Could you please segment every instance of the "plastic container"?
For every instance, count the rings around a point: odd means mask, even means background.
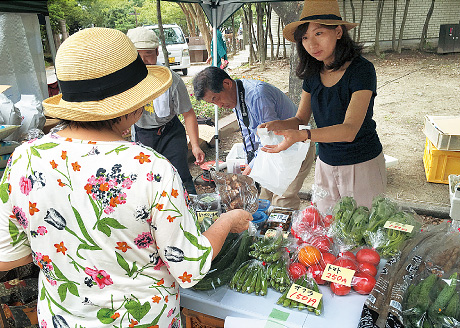
[[[428,182],[441,183],[448,184],[448,176],[451,174],[460,174],[460,151],[450,151],[438,150],[431,142],[427,136],[423,160],[426,176]]]
[[[425,115],[425,121],[424,132],[427,137],[433,144],[438,150],[460,150],[460,124],[457,122],[460,122],[460,116],[433,116]],[[450,129],[454,131],[454,133],[444,133],[440,127],[441,123],[444,125],[449,125],[449,121],[452,126]]]
[[[267,212],[267,211],[272,203],[268,200],[264,199],[259,199],[258,211]]]
[[[258,228],[263,222],[264,222],[268,219],[268,215],[265,212],[257,210],[253,215],[252,213],[253,219],[252,223]]]
[[[242,166],[246,166],[246,158],[247,160],[246,154],[244,150],[243,143],[235,143],[232,147],[229,153],[226,158],[227,169],[227,173],[231,173],[240,174],[242,171]]]

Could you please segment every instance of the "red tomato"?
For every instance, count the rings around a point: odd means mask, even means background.
[[[362,262],[364,263],[358,263],[358,271],[367,273],[375,277],[376,276],[378,271],[376,267],[372,264],[367,262]]]
[[[312,206],[308,206],[302,213],[302,221],[310,225],[311,226],[317,226],[321,219],[321,217],[316,207]]]
[[[351,259],[355,261],[356,261],[356,256],[350,251],[343,251],[338,254],[338,257],[346,257]]]
[[[318,249],[322,252],[329,252],[332,244],[330,238],[329,238],[326,236],[322,235],[318,235],[310,239],[309,242],[310,244]]]
[[[315,265],[310,266],[307,271],[308,271],[316,282],[317,284],[322,285],[326,283],[327,282],[321,279],[325,267],[319,264],[315,264]]]
[[[345,295],[349,293],[351,289],[352,288],[341,284],[335,283],[331,283],[331,289],[334,294],[342,296],[343,295]]]
[[[336,257],[332,254],[328,252],[324,252],[326,253],[322,253],[322,259],[325,265],[329,263],[329,264],[333,264],[333,263],[336,259]]]
[[[329,227],[332,223],[334,220],[333,216],[331,215],[326,215],[323,219],[323,226],[325,227]]]
[[[357,263],[353,260],[347,257],[340,257],[338,258],[331,264],[345,268],[346,268],[357,271],[358,267]]]
[[[373,249],[367,248],[363,248],[357,252],[356,257],[357,261],[361,263],[363,262],[367,262],[372,264],[377,267],[379,265],[380,261],[380,257],[378,253],[378,252]]]
[[[360,294],[364,294],[366,295],[370,293],[374,287],[376,282],[375,278],[369,274],[363,272],[359,272],[354,274],[354,276],[352,280],[352,286],[355,291]]]
[[[290,275],[293,280],[296,280],[307,273],[307,268],[301,263],[297,262],[293,262],[289,267],[288,269]]]

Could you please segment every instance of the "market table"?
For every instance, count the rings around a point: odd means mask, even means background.
[[[323,296],[323,314],[317,316],[305,310],[300,311],[283,307],[275,303],[282,294],[269,288],[266,296],[257,296],[253,294],[243,294],[232,290],[224,285],[215,290],[206,292],[189,289],[181,289],[181,306],[189,309],[219,318],[224,319],[228,316],[225,327],[233,328],[254,327],[289,327],[296,328],[329,327],[356,328],[358,323],[364,302],[367,296],[352,292],[345,296],[334,296],[328,286],[319,286]]]

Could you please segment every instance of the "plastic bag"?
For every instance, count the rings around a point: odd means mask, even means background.
[[[290,209],[278,207],[270,207],[268,219],[263,222],[260,227],[260,234],[265,235],[268,230],[273,230],[279,228],[286,233],[290,230],[294,211]]]
[[[198,290],[212,290],[224,285],[228,284],[239,267],[243,263],[249,259],[249,248],[253,240],[253,236],[246,231],[240,234],[229,234],[221,250],[212,262],[211,267],[206,276],[191,288]]]
[[[287,149],[278,153],[271,153],[259,151],[253,165],[251,172],[249,176],[259,183],[263,187],[278,195],[282,195],[287,189],[297,175],[309,149],[310,143],[297,142]],[[265,128],[260,128],[257,130],[262,146],[279,144],[283,140],[282,136],[275,135],[273,131],[269,131]]]
[[[194,195],[190,195],[190,198],[188,202],[188,206],[195,212],[198,224],[201,232],[205,231],[211,226],[213,222],[217,220],[221,213],[220,196],[216,193],[203,193],[205,194]]]
[[[35,95],[21,95],[21,100],[14,105],[18,110],[22,118],[21,127],[11,136],[12,140],[23,140],[28,131],[32,129],[42,129],[45,124],[46,120],[43,112],[43,108],[41,102],[36,99]]]
[[[220,195],[222,207],[227,211],[234,209],[244,209],[252,214],[256,212],[258,208],[258,191],[253,180],[247,176],[230,173],[216,172],[211,173],[213,179],[216,184],[216,187]]]
[[[230,282],[229,287],[239,292],[249,294],[254,293],[257,295],[266,296],[268,289],[268,283],[267,278],[266,269],[261,261],[255,259],[251,259],[241,265],[235,274]]]

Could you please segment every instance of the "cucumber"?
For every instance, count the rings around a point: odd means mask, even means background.
[[[455,272],[449,277],[450,281],[450,284],[446,285],[439,294],[438,296],[429,309],[429,313],[432,315],[439,314],[447,305],[452,297],[456,292],[457,278],[457,272]]]
[[[239,267],[243,263],[249,259],[249,248],[252,243],[253,237],[249,235],[247,231],[246,231],[241,234],[241,241],[239,244],[238,250],[235,257],[232,259],[233,261],[231,265],[223,269],[217,267],[215,271],[208,274],[192,288],[196,290],[208,290],[216,288],[226,284],[231,280],[235,272]]]
[[[420,291],[417,303],[417,305],[422,311],[423,312],[427,310],[430,305],[430,301],[429,296],[430,291],[436,282],[438,278],[438,276],[434,274],[432,274],[425,278],[421,284]]]

